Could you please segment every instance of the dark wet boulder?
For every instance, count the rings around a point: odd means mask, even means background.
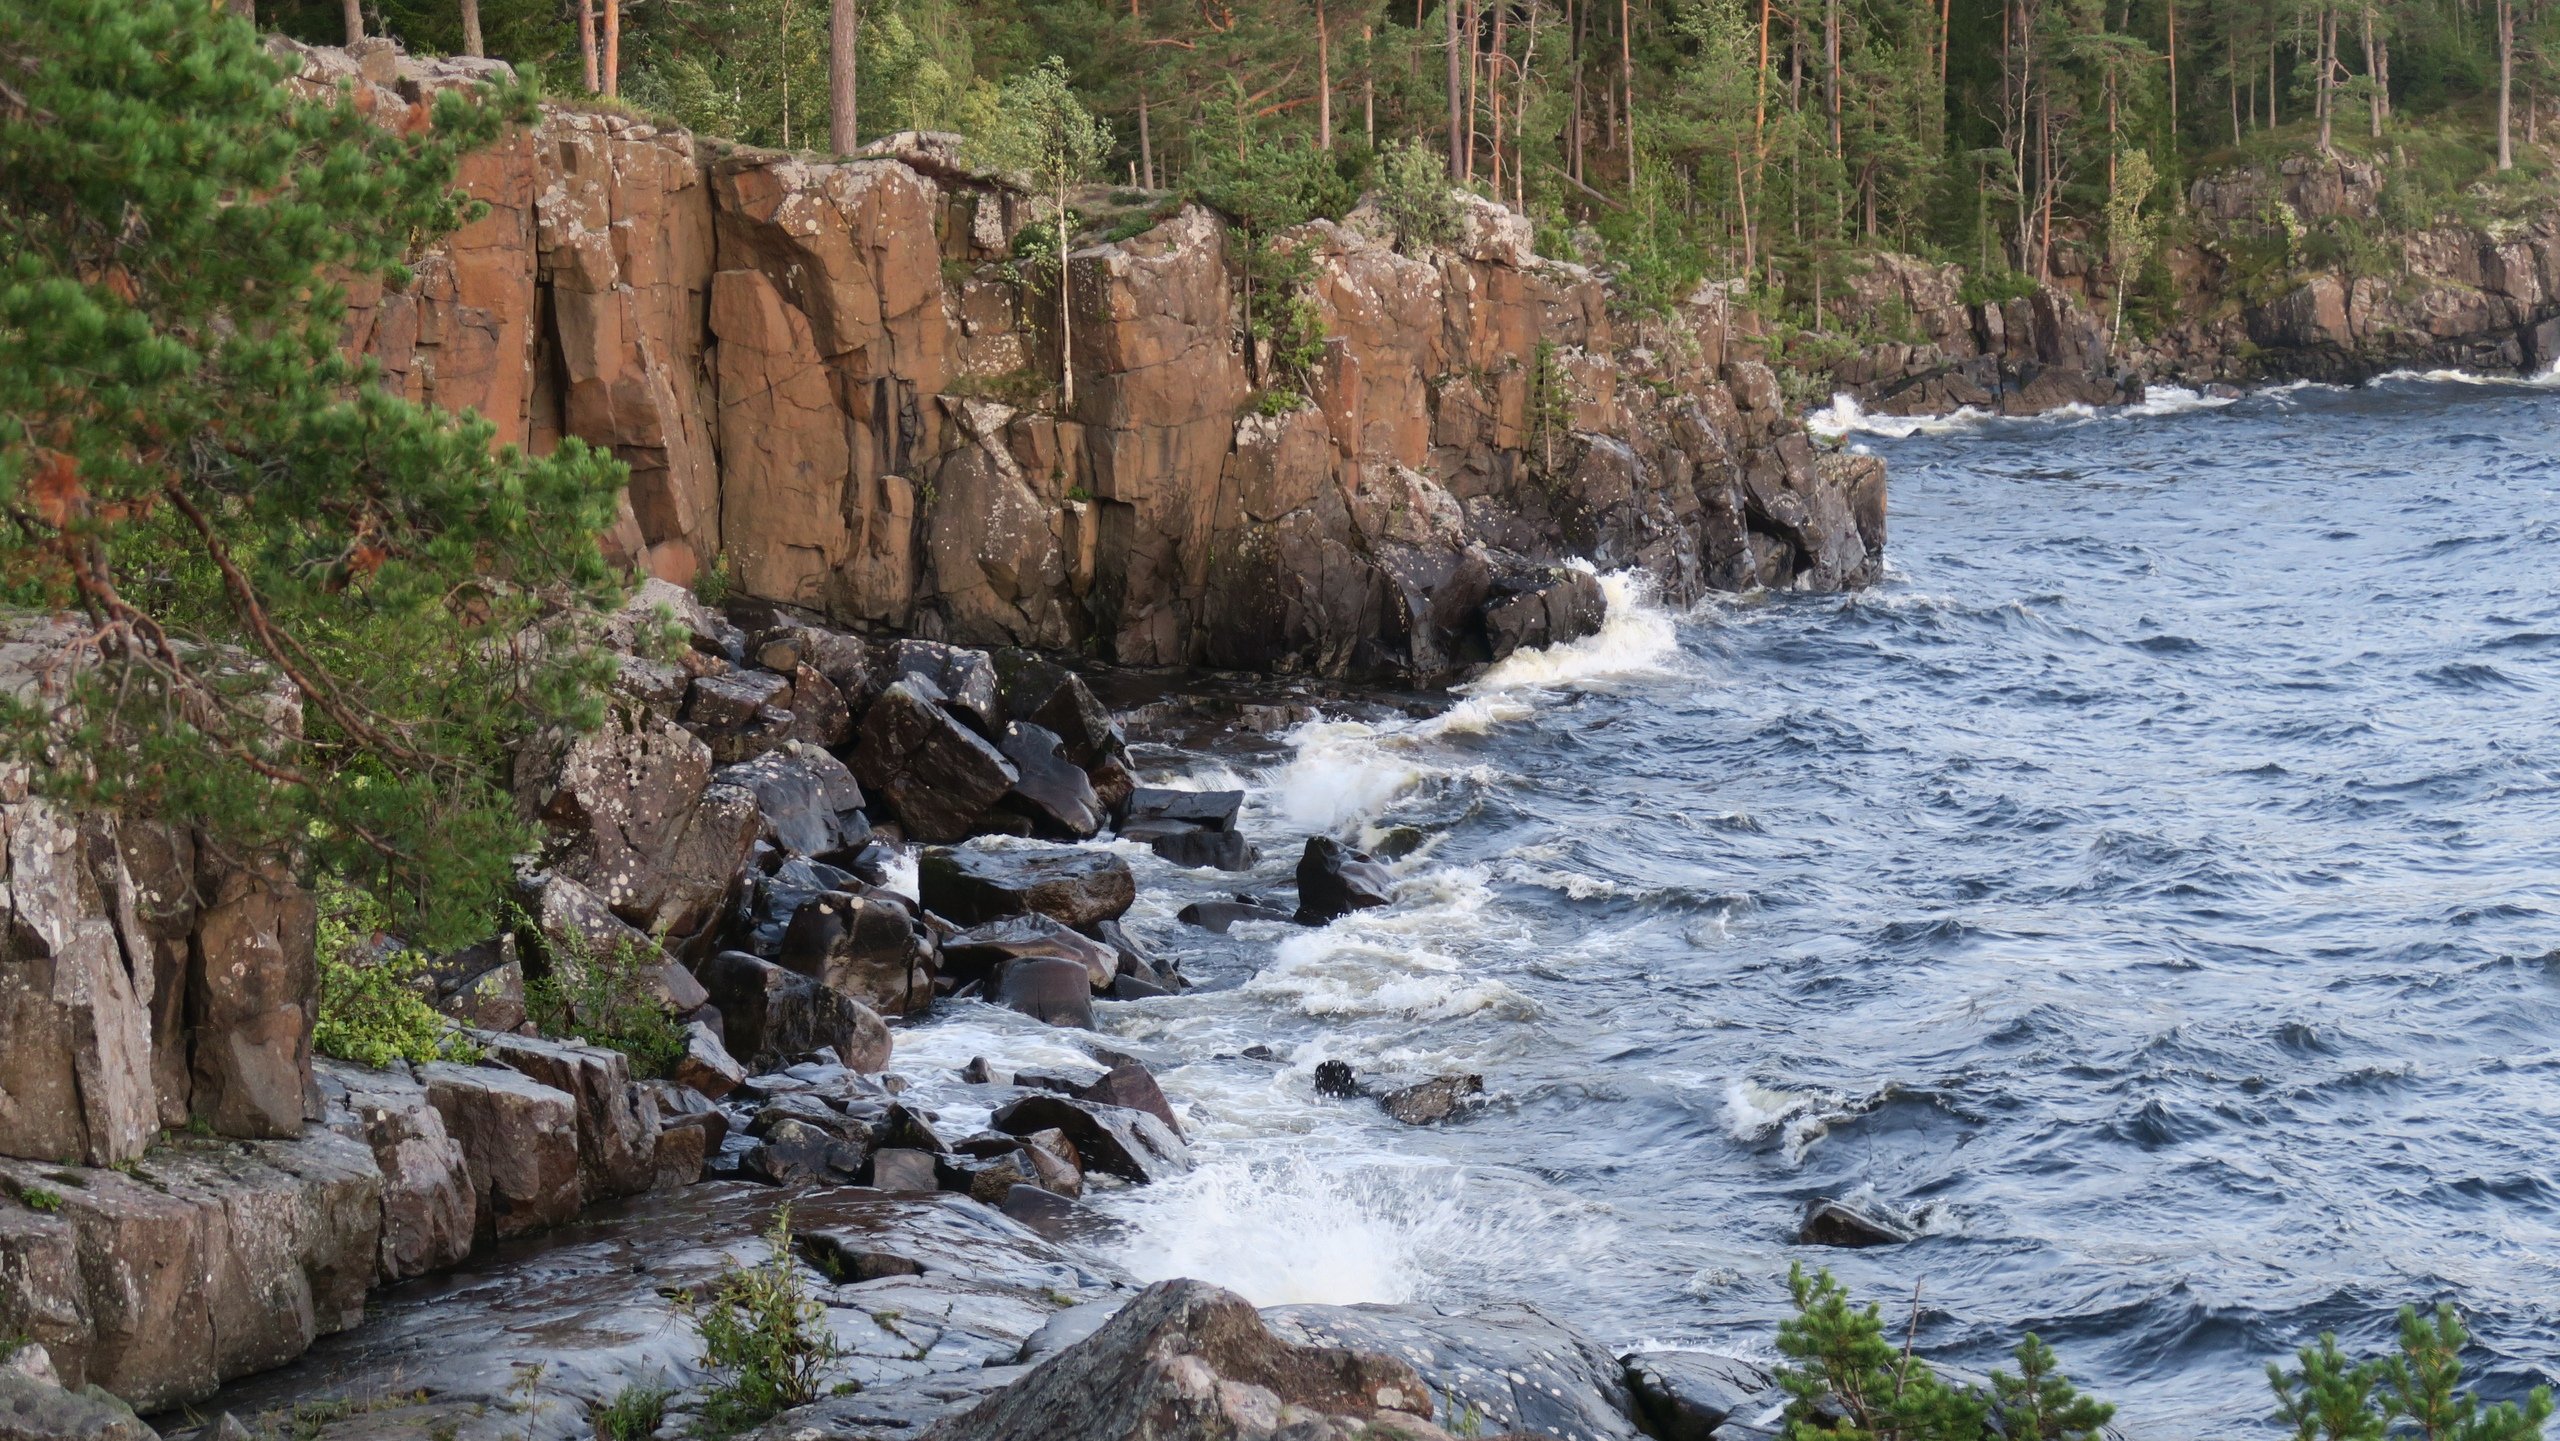
[[[756,871],[741,904],[734,932],[744,943],[743,948],[770,959],[777,955],[792,920],[807,902],[828,891],[851,891],[864,882],[850,869],[820,862],[801,856],[772,857],[769,869]]]
[[[989,988],[1011,963],[1035,959],[1071,961],[1082,969],[1089,990],[1106,989],[1118,972],[1119,956],[1109,947],[1046,916],[1035,914],[1009,917],[979,925],[945,938],[941,950],[945,972],[956,987],[976,983]]]
[[[871,1157],[868,1149],[860,1142],[803,1121],[785,1119],[766,1129],[758,1144],[748,1150],[739,1162],[742,1175],[766,1184],[787,1186],[826,1182],[849,1184],[860,1180]]]
[[[1353,1437],[1405,1434],[1429,1438],[1432,1396],[1411,1368],[1390,1356],[1315,1343],[1297,1344],[1274,1334],[1244,1299],[1200,1281],[1161,1282],[1137,1296],[1088,1336],[1055,1352],[1018,1380],[927,1433],[928,1441],[1265,1441],[1284,1434],[1292,1441],[1352,1441]]]
[[[893,1276],[918,1276],[926,1272],[923,1263],[911,1256],[866,1243],[866,1239],[842,1233],[820,1232],[799,1237],[800,1249],[830,1280],[838,1284],[857,1284]]]
[[[1634,1352],[1621,1360],[1642,1415],[1662,1441],[1712,1441],[1729,1418],[1749,1412],[1776,1385],[1768,1368],[1740,1358],[1698,1351]]]
[[[1123,1057],[1115,1062],[1105,1074],[1074,1092],[1077,1098],[1101,1105],[1144,1111],[1154,1116],[1179,1138],[1181,1126],[1168,1100],[1151,1072],[1137,1060]]]
[[[1056,1129],[1073,1145],[1085,1168],[1140,1183],[1162,1180],[1191,1168],[1190,1153],[1180,1137],[1158,1117],[1145,1111],[1099,1104],[1057,1094],[1034,1094],[1021,1097],[995,1111],[988,1122],[993,1129],[1018,1136]]]
[[[1639,1441],[1635,1399],[1618,1358],[1584,1335],[1525,1304],[1505,1304],[1458,1315],[1425,1305],[1283,1306],[1262,1313],[1275,1334],[1304,1344],[1337,1346],[1403,1358],[1437,1397],[1446,1420],[1472,1415],[1484,1434],[1520,1433],[1598,1441]]]
[[[823,748],[795,740],[750,761],[715,771],[714,780],[739,787],[756,796],[762,824],[762,837],[784,853],[828,858],[857,851],[870,837],[863,792],[850,768]]]
[[[1470,1099],[1481,1094],[1484,1088],[1482,1076],[1469,1074],[1438,1077],[1384,1093],[1379,1098],[1380,1105],[1390,1116],[1407,1125],[1427,1125],[1442,1121],[1454,1114]]]
[[[1567,642],[1596,633],[1605,621],[1608,601],[1597,579],[1591,573],[1568,567],[1526,569],[1497,577],[1480,613],[1490,660],[1498,661],[1518,651]]]
[[[786,929],[776,956],[777,963],[852,997],[884,1015],[908,1016],[920,1013],[933,1000],[937,953],[932,936],[902,899],[886,893],[848,891],[825,892],[803,904]]]
[[[1360,909],[1383,907],[1392,902],[1393,880],[1386,866],[1365,853],[1349,847],[1327,836],[1310,837],[1296,872],[1300,902],[1295,918],[1300,924],[1321,925]]]
[[[1063,666],[1024,650],[1010,648],[994,652],[991,658],[998,675],[1004,712],[1009,720],[1038,726],[1060,736],[1066,758],[1078,766],[1092,769],[1119,755],[1126,747],[1119,728],[1079,675]]]
[[[1226,934],[1239,921],[1268,921],[1291,922],[1297,919],[1290,912],[1252,902],[1214,900],[1192,903],[1182,908],[1176,917],[1180,922],[1219,934]]]
[[[1092,988],[1083,965],[1065,959],[1031,958],[1006,962],[994,982],[991,998],[1005,1007],[1055,1026],[1092,1029]]]
[[[842,1064],[857,1072],[874,1073],[887,1069],[892,1043],[885,1023],[868,1006],[811,978],[743,952],[720,952],[705,962],[698,974],[722,1016],[727,1049],[755,1069],[770,1069],[821,1049],[832,1050]]]
[[[1032,821],[1035,834],[1061,839],[1087,839],[1099,831],[1105,816],[1088,774],[1063,755],[1059,736],[1045,728],[1019,721],[1006,725],[998,746],[1019,775],[1004,804]]]
[[[852,735],[853,709],[845,693],[816,668],[803,663],[790,671],[792,683],[785,705],[792,715],[791,734],[793,742],[825,747],[842,746]]]
[[[909,675],[888,686],[861,719],[852,761],[854,773],[869,793],[883,799],[911,838],[944,844],[965,839],[1019,778],[1002,753],[943,706],[941,692]]]
[[[515,1031],[526,1019],[526,979],[515,934],[509,932],[435,959],[427,969],[431,990],[430,1000],[437,1010],[469,1027],[498,1031]]]
[[[1006,917],[1037,913],[1079,929],[1120,917],[1135,900],[1134,874],[1125,860],[1106,851],[1058,847],[1044,848],[1008,847],[1002,850],[973,848],[927,850],[919,860],[919,900],[927,910],[967,927]]]
[[[1869,1198],[1851,1197],[1838,1199],[1818,1198],[1809,1205],[1797,1239],[1801,1244],[1856,1248],[1905,1243],[1917,1239],[1920,1233],[1916,1223],[1882,1203]]]
[[[992,739],[1001,733],[1006,719],[994,667],[987,653],[931,641],[904,639],[886,644],[879,653],[877,669],[894,682],[898,678],[920,679],[930,684],[948,707],[981,735]]]
[[[1363,1089],[1352,1067],[1346,1062],[1336,1059],[1320,1061],[1313,1071],[1312,1083],[1318,1094],[1339,1099],[1353,1098],[1363,1094]]]
[[[1244,793],[1240,790],[1195,791],[1141,786],[1132,792],[1119,832],[1133,839],[1147,839],[1146,827],[1166,825],[1223,832],[1235,830]]]
[[[1170,863],[1192,869],[1214,869],[1235,872],[1249,871],[1259,863],[1261,856],[1257,848],[1241,834],[1223,831],[1181,830],[1147,837],[1147,843],[1158,857]]]

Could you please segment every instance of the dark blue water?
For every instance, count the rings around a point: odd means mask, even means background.
[[[1899,1319],[1917,1291],[1923,1348],[1980,1367],[2032,1327],[2143,1436],[2230,1436],[2268,1431],[2263,1365],[2324,1329],[2379,1347],[2399,1304],[2452,1299],[2470,1320],[2486,1390],[2511,1396],[2560,1372],[2560,390],[2400,380],[2351,391],[2305,389],[2172,416],[2016,422],[1867,442],[1892,466],[1892,577],[1868,595],[1756,597],[1677,618],[1631,611],[1577,654],[1512,668],[1442,721],[1327,721],[1270,750],[1148,757],[1159,773],[1250,782],[1273,883],[1311,828],[1371,838],[1402,822],[1427,832],[1398,905],[1307,935],[1273,928],[1212,941],[1171,922],[1171,906],[1233,884],[1148,863],[1142,930],[1184,951],[1215,992],[1119,1009],[1110,1025],[1163,1066],[1211,1161],[1190,1185],[1124,1197],[1140,1270],[1212,1275],[1263,1299],[1484,1299],[1524,1293],[1611,1342],[1768,1347],[1790,1259],[1824,1263]],[[1314,1062],[1337,1055],[1376,1075],[1481,1071],[1495,1102],[1450,1126],[1417,1131],[1311,1092]],[[1849,1253],[1791,1244],[1807,1199],[1862,1190],[1922,1215],[1930,1234],[1908,1245]],[[901,1040],[962,1055],[995,1017]]]

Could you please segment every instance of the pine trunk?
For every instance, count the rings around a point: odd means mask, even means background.
[[[2514,29],[2512,0],[2497,0],[2495,15],[2499,61],[2497,169],[2502,172],[2513,168],[2511,103]]]
[[[1330,73],[1329,30],[1324,0],[1317,0],[1315,8],[1318,69],[1318,145],[1320,150],[1329,151],[1333,148],[1332,89]]]
[[[859,148],[858,101],[858,44],[860,17],[858,0],[832,0],[830,19],[830,146],[837,155],[849,155]]]
[[[343,0],[343,18],[346,41],[350,44],[363,38],[365,34],[361,0]]]
[[[478,0],[460,0],[460,11],[463,34],[463,51],[466,56],[477,58],[485,56],[484,40],[481,25]]]
[[[1624,123],[1622,127],[1624,141],[1628,188],[1632,194],[1636,181],[1636,154],[1631,37],[1631,0],[1620,0],[1620,24],[1621,78],[1624,97]]]
[[[603,15],[602,61],[604,94],[609,97],[618,97],[619,51],[621,0],[604,0]]]
[[[579,36],[583,66],[583,77],[586,91],[591,94],[600,92],[600,80],[594,0],[579,0]]]
[[[1451,179],[1459,182],[1463,177],[1462,105],[1464,88],[1461,76],[1460,31],[1458,17],[1458,0],[1443,0],[1446,55],[1448,164]]]

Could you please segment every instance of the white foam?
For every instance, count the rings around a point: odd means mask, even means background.
[[[1291,829],[1331,834],[1375,815],[1419,786],[1437,771],[1410,752],[1411,729],[1320,717],[1296,727],[1286,735],[1294,753],[1290,760],[1262,778],[1276,811]]]
[[[1608,1210],[1509,1175],[1383,1155],[1314,1156],[1296,1151],[1216,1160],[1174,1180],[1111,1195],[1101,1204],[1132,1223],[1138,1234],[1111,1258],[1141,1280],[1196,1277],[1233,1289],[1257,1305],[1397,1303],[1481,1292],[1497,1295],[1533,1288],[1539,1279],[1566,1276],[1616,1243],[1616,1227]]]
[[[2028,416],[2002,416],[1969,405],[1949,413],[1906,416],[1871,416],[1854,396],[1837,392],[1828,405],[1808,413],[1805,422],[1808,431],[1821,438],[1837,440],[1856,433],[1897,439],[1919,434],[1942,434],[1994,425],[2065,424],[2101,420],[2156,418],[2224,407],[2239,401],[2240,394],[2215,395],[2176,385],[2152,385],[2140,401],[2117,406],[2098,406],[2076,401]]]
[[[1651,580],[1633,571],[1621,571],[1598,577],[1608,604],[1602,627],[1593,634],[1566,643],[1514,653],[1458,691],[1472,698],[1492,698],[1508,691],[1573,688],[1636,677],[1668,674],[1680,652],[1676,617],[1657,602]]]
[[[912,848],[899,847],[884,865],[884,888],[911,901],[920,900],[920,881],[918,861]]]

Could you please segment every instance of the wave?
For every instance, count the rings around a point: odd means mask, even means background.
[[[1619,571],[1598,577],[1608,605],[1602,628],[1591,635],[1562,644],[1517,652],[1496,664],[1481,677],[1456,689],[1471,702],[1515,691],[1569,689],[1603,682],[1670,674],[1679,651],[1678,618],[1659,603],[1651,579],[1635,571]]]
[[[1853,395],[1835,392],[1828,405],[1809,412],[1804,421],[1808,430],[1820,438],[1836,440],[1855,433],[1898,439],[1920,434],[1943,434],[1980,429],[1996,424],[2059,424],[2111,419],[2135,419],[2176,415],[2228,406],[2242,398],[2240,394],[2212,394],[2172,384],[2149,387],[2143,400],[2117,406],[2097,406],[2075,402],[2027,416],[2005,416],[1970,405],[1948,413],[1902,416],[1869,414]]]

